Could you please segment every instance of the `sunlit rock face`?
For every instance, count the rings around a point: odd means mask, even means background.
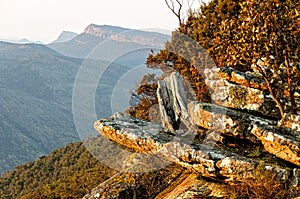
[[[267,89],[265,81],[259,76],[254,74],[248,73],[244,73],[231,68],[217,68],[207,69],[204,71],[206,79],[206,82],[209,87],[211,91],[211,95],[213,103],[224,107],[243,110],[248,111],[254,111],[266,116],[277,118],[280,118],[279,110],[270,95],[265,94]]]
[[[128,173],[122,173],[101,184],[88,195],[84,198],[108,198],[112,196],[107,194],[113,194],[116,198],[121,196],[127,189],[127,193],[133,193],[129,191],[136,186],[132,173],[132,169],[143,165],[143,168],[150,169],[145,167],[157,164],[157,160],[163,162],[175,163],[191,171],[196,171],[198,175],[229,182],[241,181],[243,179],[252,177],[252,173],[260,161],[226,150],[222,150],[201,144],[196,144],[193,142],[196,138],[197,134],[192,132],[174,131],[174,133],[168,133],[167,130],[160,125],[130,117],[122,113],[116,113],[111,118],[98,120],[94,126],[97,131],[108,139],[138,153],[144,154],[144,160],[137,155],[133,157],[136,161],[127,162],[124,167],[125,171],[131,171]],[[287,136],[281,136],[277,133],[258,128],[259,125],[272,126],[273,122],[263,119],[261,123],[254,116],[250,116],[249,123],[248,136],[252,135],[252,139],[256,139],[262,142],[268,152],[273,153],[279,157],[294,164],[298,164],[297,156],[294,152],[298,150],[296,140],[288,140]],[[300,174],[299,169],[283,168],[270,164],[266,168],[272,168],[276,170],[283,180],[292,180],[296,187],[299,185]],[[246,118],[247,114],[241,113],[240,117],[230,118],[230,112],[225,119],[228,125],[220,134],[229,134],[234,127],[229,125],[236,123]],[[216,113],[213,109],[219,110],[213,105],[208,109],[202,107],[208,106],[208,104],[198,105],[197,111],[212,111],[210,114]],[[241,136],[239,133],[232,135],[246,140],[246,135]],[[192,194],[188,191],[180,194],[181,196]],[[194,179],[193,184],[198,184],[201,182]],[[277,152],[284,149],[282,154]],[[207,125],[207,128],[211,128],[211,126]],[[175,194],[171,192],[167,195]],[[277,127],[273,126],[274,131]],[[153,162],[149,162],[152,158]],[[198,124],[203,124],[203,121]]]
[[[183,79],[178,73],[174,72],[169,76],[164,79],[158,82],[157,97],[158,97],[161,120],[163,126],[172,132],[181,128],[184,128],[191,131],[195,130],[195,128],[191,122],[191,119],[188,112],[188,104],[191,99],[188,99],[187,95],[188,91],[189,93],[187,83],[183,81]]]
[[[158,197],[163,198],[173,197],[182,198],[196,194],[200,194],[194,185],[206,184],[192,175],[216,179],[221,182],[238,182],[248,178],[253,178],[253,172],[263,160],[266,170],[272,169],[277,172],[277,177],[284,182],[289,181],[291,186],[300,187],[300,156],[299,115],[286,114],[284,118],[278,122],[278,109],[268,94],[264,81],[258,76],[254,74],[243,73],[230,68],[213,68],[205,71],[206,82],[210,87],[212,100],[211,104],[199,102],[190,97],[183,78],[175,72],[158,82],[157,94],[161,119],[161,124],[140,120],[121,113],[114,114],[111,118],[98,120],[94,125],[96,130],[103,136],[137,154],[142,154],[146,157],[143,161],[138,155],[134,155],[134,159],[125,163],[124,169],[135,168],[139,165],[146,170],[158,162],[166,164],[174,163],[188,171],[193,171],[197,173],[184,175],[181,182],[176,184],[169,193],[162,192]],[[101,193],[96,188],[88,198],[101,198],[104,184],[98,187]],[[124,184],[115,187],[123,187],[125,191],[127,187],[132,187],[130,180]],[[255,152],[255,147],[259,147],[261,151]],[[209,186],[216,187],[214,183],[209,182]],[[217,186],[220,194],[223,187]],[[186,186],[185,191],[179,192],[184,186]],[[259,156],[269,157],[264,159]],[[153,163],[148,161],[152,159]]]
[[[123,42],[131,42],[136,43],[142,45],[150,46],[163,47],[164,43],[168,40],[169,40],[170,36],[157,33],[143,31],[137,30],[128,29],[120,27],[105,25],[100,26],[100,25],[91,24],[85,28],[84,33],[87,34],[91,35],[104,39],[108,39]]]

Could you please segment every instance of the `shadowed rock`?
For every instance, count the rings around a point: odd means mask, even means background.
[[[161,120],[164,127],[173,132],[173,131],[184,128],[192,131],[195,129],[190,120],[187,108],[188,101],[187,96],[188,96],[188,92],[181,76],[178,73],[174,72],[163,80],[158,82],[157,97],[158,97],[159,107],[161,115]]]

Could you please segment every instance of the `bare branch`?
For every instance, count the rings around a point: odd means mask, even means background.
[[[180,27],[182,23],[181,11],[182,11],[183,4],[178,0],[176,0],[177,3],[179,7],[177,11],[176,12],[175,3],[173,0],[165,0],[165,2],[168,7],[178,19],[179,21],[179,23]]]

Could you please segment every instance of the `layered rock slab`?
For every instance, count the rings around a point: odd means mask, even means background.
[[[198,102],[191,102],[188,107],[190,116],[192,120],[192,122],[201,127],[219,132],[221,134],[231,135],[241,139],[247,139],[251,140],[255,142],[261,142],[266,150],[267,151],[281,159],[285,160],[294,164],[300,167],[300,139],[296,137],[291,134],[292,133],[276,126],[276,122],[271,120],[266,119],[245,113],[234,110],[229,109],[211,104],[202,103]]]
[[[251,173],[255,167],[256,163],[251,160],[232,153],[209,148],[209,149],[204,146],[194,146],[192,144],[195,134],[189,133],[177,132],[177,135],[169,134],[159,125],[133,118],[121,113],[116,113],[112,118],[99,120],[95,124],[95,129],[101,134],[111,140],[129,148],[147,154],[154,155],[155,157],[159,156],[164,160],[176,163],[184,167],[191,169],[200,173],[204,176],[214,178],[218,178],[222,175],[222,178],[229,181],[234,180],[239,180],[251,175]]]
[[[279,110],[272,98],[267,91],[266,84],[263,79],[256,75],[249,73],[244,73],[228,67],[220,68],[215,67],[213,68],[205,69],[204,73],[206,78],[205,81],[210,89],[211,96],[213,103],[224,107],[236,109],[253,111],[257,112],[266,116],[280,118]]]

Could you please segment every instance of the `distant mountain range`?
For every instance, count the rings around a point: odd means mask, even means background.
[[[43,42],[39,41],[31,41],[25,38],[19,40],[7,39],[0,39],[0,41],[5,42],[13,43],[22,44],[36,43],[37,44],[43,44]]]
[[[79,58],[86,58],[92,50],[96,48],[100,44],[105,43],[105,41],[109,41],[109,46],[106,47],[106,51],[100,53],[103,55],[103,53],[115,53],[115,49],[123,49],[136,47],[137,48],[142,48],[146,46],[150,46],[158,48],[162,48],[165,42],[169,40],[170,36],[159,33],[136,30],[106,25],[100,26],[92,24],[85,28],[84,32],[76,36],[72,39],[66,42],[60,43],[55,42],[47,45],[49,48],[53,49],[62,54],[66,56],[74,57]],[[100,59],[97,55],[96,57],[88,57],[91,58]],[[106,56],[101,56],[100,54],[101,59],[105,58]]]
[[[92,68],[101,69],[106,68],[99,82],[96,93],[96,105],[97,113],[101,111],[101,117],[112,115],[111,104],[111,95],[115,86],[120,78],[135,67],[144,64],[149,53],[149,44],[155,49],[160,47],[170,37],[157,33],[152,33],[111,26],[98,26],[92,24],[86,28],[84,32],[79,35],[64,33],[54,42],[48,45],[32,44],[21,44],[0,42],[0,161],[0,174],[22,163],[33,160],[42,155],[47,154],[54,149],[63,146],[68,143],[78,141],[79,137],[74,126],[72,111],[72,94],[74,82],[78,71],[84,62],[88,61]],[[111,38],[110,42],[106,42],[96,56],[83,60],[99,43],[105,41],[107,37]],[[102,60],[109,55],[118,52],[120,48],[128,53],[111,62],[111,60]],[[140,77],[136,76],[128,78],[136,81]],[[142,49],[137,52],[131,52],[132,49]],[[125,31],[124,35],[115,35]],[[93,131],[92,122],[89,130]]]

